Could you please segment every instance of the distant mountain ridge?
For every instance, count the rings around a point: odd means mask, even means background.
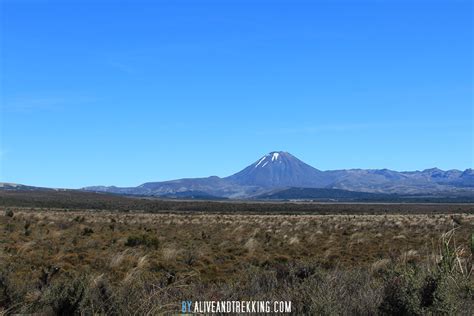
[[[334,189],[364,193],[414,195],[474,196],[474,174],[473,169],[444,171],[437,168],[433,168],[420,171],[408,171],[400,172],[387,169],[356,169],[321,171],[305,163],[289,153],[282,151],[275,151],[267,154],[239,172],[224,178],[213,176],[206,178],[194,178],[157,182],[148,182],[136,187],[125,188],[100,186],[87,187],[82,190],[90,191],[132,195],[185,197],[190,196],[207,196],[240,199],[260,198],[277,189],[293,189],[284,193],[286,197],[291,198],[291,191],[301,195],[301,192],[293,188],[305,188]],[[331,192],[332,195],[347,194],[339,192]],[[319,191],[319,194],[326,191]],[[330,190],[325,193],[330,194]]]
[[[0,182],[0,190],[7,191],[31,191],[40,189],[43,190],[60,190],[58,189],[42,188],[38,187],[25,185],[13,183]]]

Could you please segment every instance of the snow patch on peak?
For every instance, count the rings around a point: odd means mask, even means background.
[[[264,156],[256,163],[255,162],[254,168],[260,167],[261,168],[265,166],[270,162],[278,162],[282,163],[282,159],[280,159],[281,157],[282,152],[270,152],[270,153]]]
[[[259,162],[255,165],[255,169],[256,168],[266,159],[266,156],[265,156],[261,158]]]
[[[272,162],[276,160],[278,160],[280,154],[278,152],[274,152],[276,153],[273,153],[272,158]]]

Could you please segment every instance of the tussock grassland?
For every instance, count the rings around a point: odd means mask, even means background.
[[[0,313],[90,314],[127,315],[178,313],[181,300],[291,300],[296,314],[358,314],[468,314],[473,310],[472,233],[474,229],[474,214],[312,215],[272,215],[181,213],[171,214],[130,213],[105,211],[63,210],[8,207],[0,211]]]

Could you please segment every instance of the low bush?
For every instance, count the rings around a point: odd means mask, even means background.
[[[159,244],[159,240],[156,237],[145,234],[141,234],[143,235],[132,235],[128,237],[125,243],[125,246],[131,247],[140,246],[142,245],[148,247],[158,248]]]

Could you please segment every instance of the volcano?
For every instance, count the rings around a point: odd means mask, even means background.
[[[235,184],[250,186],[256,186],[268,188],[277,187],[323,187],[329,184],[331,180],[325,173],[305,163],[289,153],[282,151],[277,151],[269,153],[241,171],[231,176],[224,178]]]

